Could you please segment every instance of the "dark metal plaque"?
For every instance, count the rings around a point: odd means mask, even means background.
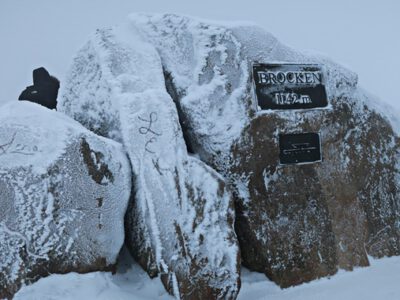
[[[318,133],[303,133],[299,134],[279,134],[280,160],[280,164],[289,164],[308,163],[321,161],[321,150],[320,137]]]
[[[319,65],[305,64],[253,64],[253,76],[258,104],[263,110],[272,109],[272,110],[285,109],[307,109],[321,107],[326,107],[328,104],[322,69]]]

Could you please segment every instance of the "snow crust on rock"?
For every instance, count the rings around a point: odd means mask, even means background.
[[[386,150],[387,155],[378,159],[379,147],[366,148],[368,168],[380,166],[388,179],[367,178],[374,186],[363,188],[350,168],[349,175],[354,181],[341,200],[347,199],[347,192],[352,195],[353,209],[361,215],[360,200],[371,215],[369,222],[371,235],[375,235],[374,222],[392,222],[397,215],[395,189],[386,198],[385,190],[392,177],[384,168],[398,154],[396,140],[390,127],[357,87],[357,75],[323,56],[297,51],[280,43],[275,37],[259,27],[246,24],[220,24],[169,14],[159,15],[135,14],[130,16],[128,22],[117,28],[99,30],[76,56],[59,108],[95,132],[122,142],[130,157],[137,187],[135,201],[130,211],[135,212],[128,222],[135,230],[132,244],[137,244],[136,252],[146,254],[141,263],[151,273],[164,272],[171,275],[167,281],[177,292],[178,272],[167,272],[179,264],[167,260],[180,250],[168,231],[172,224],[178,224],[177,235],[184,228],[191,239],[183,239],[193,250],[198,248],[195,232],[188,225],[198,211],[188,204],[194,186],[213,186],[212,180],[199,181],[191,174],[207,168],[196,159],[187,155],[179,121],[182,125],[187,146],[206,163],[214,167],[225,176],[238,198],[238,207],[243,218],[249,217],[249,202],[255,204],[251,213],[260,214],[260,220],[253,219],[256,227],[248,230],[264,246],[275,247],[267,242],[269,225],[278,229],[285,227],[298,238],[297,230],[305,225],[303,247],[299,250],[295,244],[289,252],[271,258],[271,253],[260,248],[267,260],[277,259],[273,272],[280,269],[286,272],[283,286],[333,274],[338,269],[334,251],[339,252],[340,266],[366,265],[368,260],[364,251],[352,262],[352,251],[341,251],[330,226],[333,211],[339,211],[334,222],[347,224],[347,217],[329,201],[322,200],[329,185],[319,184],[335,173],[341,181],[340,174],[350,166],[350,156],[359,157],[350,146],[354,142],[358,148],[375,127],[367,122],[378,122],[390,141],[383,137],[381,151]],[[252,63],[285,63],[318,64],[322,66],[329,103],[329,107],[313,110],[259,111],[253,90]],[[290,205],[291,196],[286,193],[287,185],[282,167],[275,168],[276,157],[268,152],[277,145],[279,132],[298,132],[299,129],[320,132],[322,138],[331,138],[332,144],[325,143],[332,165],[323,164],[319,175],[315,176],[314,193],[322,198],[316,201],[306,194],[296,199],[297,190],[293,190],[293,197],[302,204],[316,221],[303,221],[309,217],[293,207],[280,205],[268,191],[276,187]],[[265,204],[263,190],[267,193],[273,209],[277,207],[282,210],[282,218],[270,218],[268,206],[264,212],[256,206]],[[303,254],[312,249],[313,256],[310,260],[321,273],[298,267],[308,256]],[[214,187],[209,197],[221,200],[223,210],[229,207],[226,196],[220,197]],[[385,252],[386,246],[372,237],[375,256]],[[346,233],[339,226],[335,230],[337,237],[344,235],[351,242],[356,230]],[[294,167],[286,176],[304,180]],[[286,276],[294,270],[299,274],[292,282]],[[377,204],[371,197],[380,194],[385,200]],[[232,272],[235,249],[228,256]],[[215,233],[227,232],[222,221]],[[289,209],[295,217],[297,226],[287,217]],[[375,210],[382,209],[389,209],[375,219]],[[204,224],[205,218],[196,226],[209,233]],[[319,213],[314,211],[313,202],[321,205]],[[224,249],[225,236],[216,249]],[[212,170],[208,177],[220,178]],[[282,242],[273,249],[279,253]],[[325,255],[321,254],[318,247],[325,248]],[[336,143],[340,143],[341,152],[337,152]],[[284,260],[287,254],[293,265]],[[322,240],[319,245],[311,236]],[[364,128],[362,132],[352,127]],[[364,243],[357,240],[357,247]],[[255,131],[258,136],[253,136],[252,127]],[[327,269],[323,258],[327,258]],[[364,226],[356,229],[362,232]]]
[[[366,105],[375,111],[387,120],[391,125],[397,136],[400,136],[400,117],[399,119],[400,111],[396,108],[391,106],[383,101],[378,97],[372,94],[363,88],[359,87],[357,90],[356,94],[359,99],[361,99],[361,103]]]
[[[217,160],[220,165],[226,160],[225,153],[230,150],[233,141],[239,137],[242,130],[250,121],[257,109],[257,104],[252,94],[251,76],[253,63],[275,63],[280,62],[322,64],[324,68],[328,97],[333,98],[338,96],[349,88],[357,85],[357,75],[325,57],[316,55],[311,56],[292,49],[282,44],[271,34],[257,26],[241,23],[225,23],[208,22],[196,19],[170,14],[132,14],[129,18],[130,22],[143,38],[155,46],[161,58],[165,73],[168,74],[172,88],[171,94],[184,114],[190,116],[186,124],[192,145],[195,151],[204,161]]]
[[[60,113],[49,110],[36,104],[24,101],[8,103],[0,108],[0,275],[0,296],[14,293],[21,282],[35,280],[50,273],[73,271],[84,272],[96,270],[105,270],[115,263],[124,240],[124,217],[130,195],[131,177],[129,162],[120,144],[95,135],[75,121]]]
[[[232,298],[239,292],[238,247],[233,228],[234,211],[231,196],[219,175],[199,160],[188,155],[182,133],[175,104],[166,90],[162,64],[156,49],[140,37],[136,29],[129,24],[110,29],[98,30],[78,53],[75,59],[66,84],[62,90],[58,108],[95,132],[122,142],[129,156],[134,174],[135,198],[128,210],[127,219],[128,244],[141,264],[152,276],[161,272],[165,286],[178,297],[187,298],[192,293],[198,297],[210,291],[215,298]]]
[[[181,123],[189,146],[201,159],[221,172],[232,186],[237,202],[237,229],[239,240],[243,243],[242,257],[246,265],[253,263],[252,270],[262,270],[283,287],[332,274],[340,267],[350,269],[354,266],[368,264],[367,253],[376,257],[398,254],[398,191],[398,127],[391,117],[373,97],[368,96],[357,87],[357,75],[324,56],[297,51],[280,43],[275,37],[257,26],[238,24],[225,25],[169,14],[160,15],[134,14],[129,17],[130,23],[143,39],[155,46],[161,58],[167,89],[179,108]],[[322,66],[329,106],[325,108],[305,110],[263,111],[258,109],[251,76],[253,63],[284,63],[317,64]],[[322,142],[323,163],[305,166],[283,166],[279,164],[278,133],[296,133],[300,132],[320,132]],[[275,233],[274,244],[266,240]],[[278,240],[289,233],[294,238]],[[343,177],[343,189],[337,192],[335,185],[342,186]]]
[[[360,106],[366,105],[388,120],[398,135],[400,131],[400,121],[391,107],[357,86],[358,78],[357,74],[321,54],[295,50],[283,44],[274,36],[262,28],[249,22],[218,22],[171,14],[153,14],[137,13],[129,15],[129,22],[134,30],[146,41],[154,46],[160,56],[168,89],[182,115],[181,120],[190,145],[203,161],[210,163],[214,162],[223,168],[232,145],[255,115],[268,114],[272,111],[258,111],[256,98],[252,91],[252,63],[284,63],[317,64],[322,65],[329,105],[326,109],[332,109],[332,103],[342,96],[356,98]],[[294,119],[298,117],[297,110],[286,110],[279,114]]]
[[[1,133],[3,138],[13,131],[8,141],[3,139],[1,147],[0,165],[2,169],[11,169],[16,166],[31,167],[38,173],[43,173],[57,159],[65,152],[66,140],[77,130],[82,131],[83,129],[80,124],[64,115],[51,110],[45,111],[41,106],[25,101],[20,103],[11,102],[0,107],[0,119],[2,120]]]

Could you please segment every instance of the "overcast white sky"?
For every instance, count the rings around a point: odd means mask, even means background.
[[[242,20],[251,21],[258,24],[278,37],[283,42],[298,49],[308,49],[324,53],[358,73],[360,78],[360,84],[387,102],[400,108],[400,100],[398,96],[400,61],[400,0],[382,0],[378,1],[366,0],[294,0],[290,1],[278,0],[274,1],[268,0],[203,0],[199,1],[181,0],[147,0],[143,1],[127,0],[0,0],[0,102],[16,100],[22,90],[31,83],[31,73],[34,68],[44,66],[62,81],[76,51],[96,28],[118,24],[131,12],[173,12],[215,20]]]

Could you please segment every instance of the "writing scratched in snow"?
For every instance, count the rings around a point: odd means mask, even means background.
[[[171,170],[169,168],[165,168],[161,167],[160,160],[159,158],[155,159],[157,160],[153,159],[152,160],[153,165],[159,174],[160,175],[164,175],[163,171],[164,172],[167,172]]]
[[[15,132],[12,136],[9,141],[1,145],[0,146],[0,155],[13,154],[29,155],[33,155],[37,152],[39,152],[38,147],[35,145],[29,145],[21,143],[16,143],[16,137],[17,133]]]
[[[145,144],[145,151],[150,153],[153,154],[155,153],[152,148],[152,146],[162,134],[156,131],[155,130],[153,125],[157,122],[158,118],[158,114],[155,112],[151,112],[148,117],[149,118],[145,118],[138,116],[138,119],[146,125],[139,127],[139,133],[148,137]]]

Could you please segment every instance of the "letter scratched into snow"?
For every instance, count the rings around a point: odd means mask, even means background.
[[[142,118],[143,117],[138,117],[139,120],[146,123],[147,125],[148,126],[143,126],[139,128],[139,133],[143,135],[147,135],[150,134],[150,138],[146,141],[145,146],[145,150],[153,155],[155,152],[151,150],[151,144],[155,143],[157,141],[157,137],[161,136],[161,133],[159,133],[153,130],[152,125],[157,121],[158,117],[157,113],[155,112],[151,112],[148,119]]]

